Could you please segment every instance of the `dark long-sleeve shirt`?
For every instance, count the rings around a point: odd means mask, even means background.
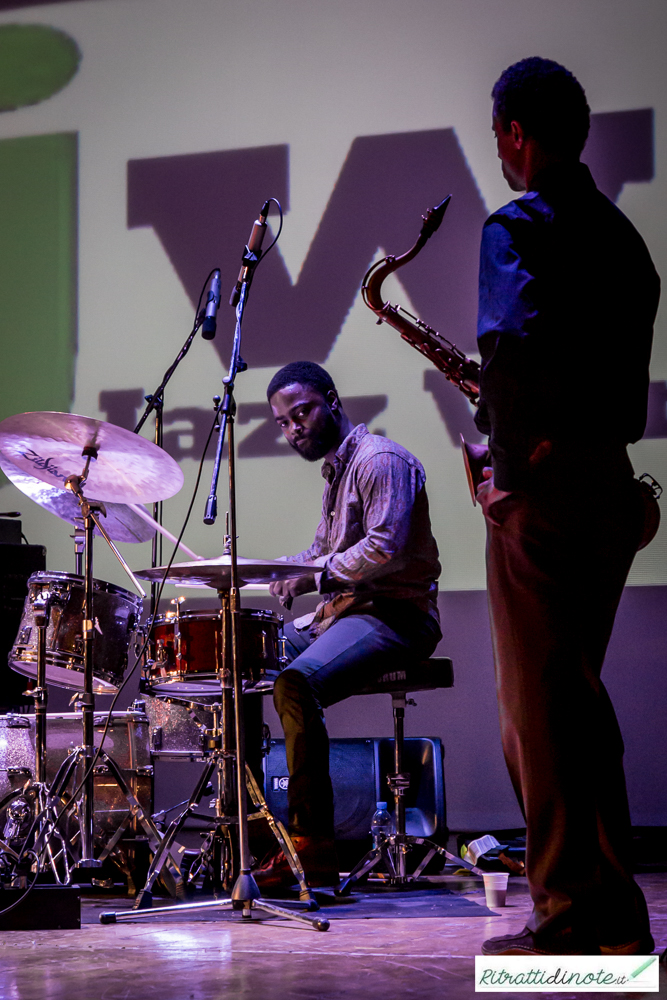
[[[592,438],[605,444],[622,446],[641,438],[646,424],[650,349],[661,284],[643,239],[622,212],[597,189],[587,167],[580,163],[547,168],[537,179],[537,189],[503,207],[487,219],[482,235],[479,292],[478,339],[482,361],[480,405],[476,418],[478,428],[489,435],[496,487],[509,491],[530,487],[529,457],[539,440],[569,443]]]
[[[326,483],[323,497],[322,514],[312,546],[288,560],[318,564],[323,570],[319,591],[328,595],[329,602],[342,595],[348,595],[358,604],[381,597],[410,602],[437,621],[437,582],[440,572],[437,545],[431,530],[424,470],[417,459],[399,444],[369,432],[365,424],[358,424],[343,441],[335,456],[334,464],[324,463],[322,473]],[[344,601],[337,606],[350,606]]]

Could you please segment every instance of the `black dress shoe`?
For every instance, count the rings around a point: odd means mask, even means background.
[[[304,871],[308,887],[315,888],[337,886],[340,880],[333,839],[298,835],[292,835],[291,839]],[[262,893],[281,891],[298,885],[288,861],[282,850],[278,850],[251,873]]]
[[[482,954],[490,956],[517,955],[587,955],[600,954],[600,949],[596,943],[576,936],[569,930],[561,931],[557,933],[539,935],[526,928],[517,934],[501,936],[485,941],[482,946]]]

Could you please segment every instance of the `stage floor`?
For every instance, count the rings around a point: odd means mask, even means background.
[[[0,943],[0,999],[15,1000],[216,1000],[228,996],[240,1000],[337,1000],[348,998],[394,1000],[406,998],[458,1000],[474,996],[473,960],[485,938],[521,929],[531,908],[524,879],[511,879],[507,906],[491,916],[409,917],[333,920],[329,932],[317,932],[301,924],[275,919],[259,921],[168,918],[103,926],[96,922],[98,911],[128,904],[105,899],[84,899],[82,910],[85,923],[79,931],[5,932]],[[667,872],[638,876],[649,903],[657,951],[667,947]],[[483,891],[470,879],[464,884],[448,884],[483,906]],[[661,994],[667,996],[667,974],[661,969]],[[561,998],[567,994],[544,994]],[[498,996],[524,996],[507,993]]]

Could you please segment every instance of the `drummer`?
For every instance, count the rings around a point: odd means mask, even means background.
[[[335,885],[339,878],[334,845],[333,794],[329,771],[329,743],[322,710],[348,697],[405,660],[429,658],[441,637],[437,605],[438,551],[431,529],[424,471],[418,460],[399,444],[369,432],[365,424],[354,425],[346,414],[331,376],[317,364],[301,360],[283,367],[272,379],[266,392],[274,417],[290,446],[308,462],[321,462],[325,482],[322,515],[312,546],[287,560],[321,565],[322,573],[271,583],[270,591],[288,605],[296,596],[318,590],[323,598],[315,611],[285,626],[289,664],[276,681],[273,699],[285,733],[288,771],[289,829],[311,887]],[[266,860],[254,874],[262,891],[290,886],[295,880],[282,851]]]

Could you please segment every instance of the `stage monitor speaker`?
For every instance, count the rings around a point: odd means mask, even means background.
[[[21,621],[24,602],[28,592],[27,581],[34,572],[46,570],[46,549],[40,545],[0,544],[0,712],[19,711],[33,705],[32,699],[25,698],[22,694],[26,687],[28,679],[14,671],[8,666],[8,655],[16,639]]]
[[[363,840],[369,836],[371,820],[378,800],[387,800],[389,811],[393,810],[393,798],[387,783],[387,775],[393,771],[393,738],[343,738],[330,740],[330,771],[334,792],[334,820],[336,840]],[[444,750],[441,741],[435,738],[410,738],[405,740],[403,771],[410,773],[411,781],[406,796],[406,825],[408,834],[430,838],[445,845],[447,836],[443,762]],[[264,761],[266,800],[271,812],[286,825],[288,820],[287,795],[288,774],[284,740],[272,740],[270,752]]]

